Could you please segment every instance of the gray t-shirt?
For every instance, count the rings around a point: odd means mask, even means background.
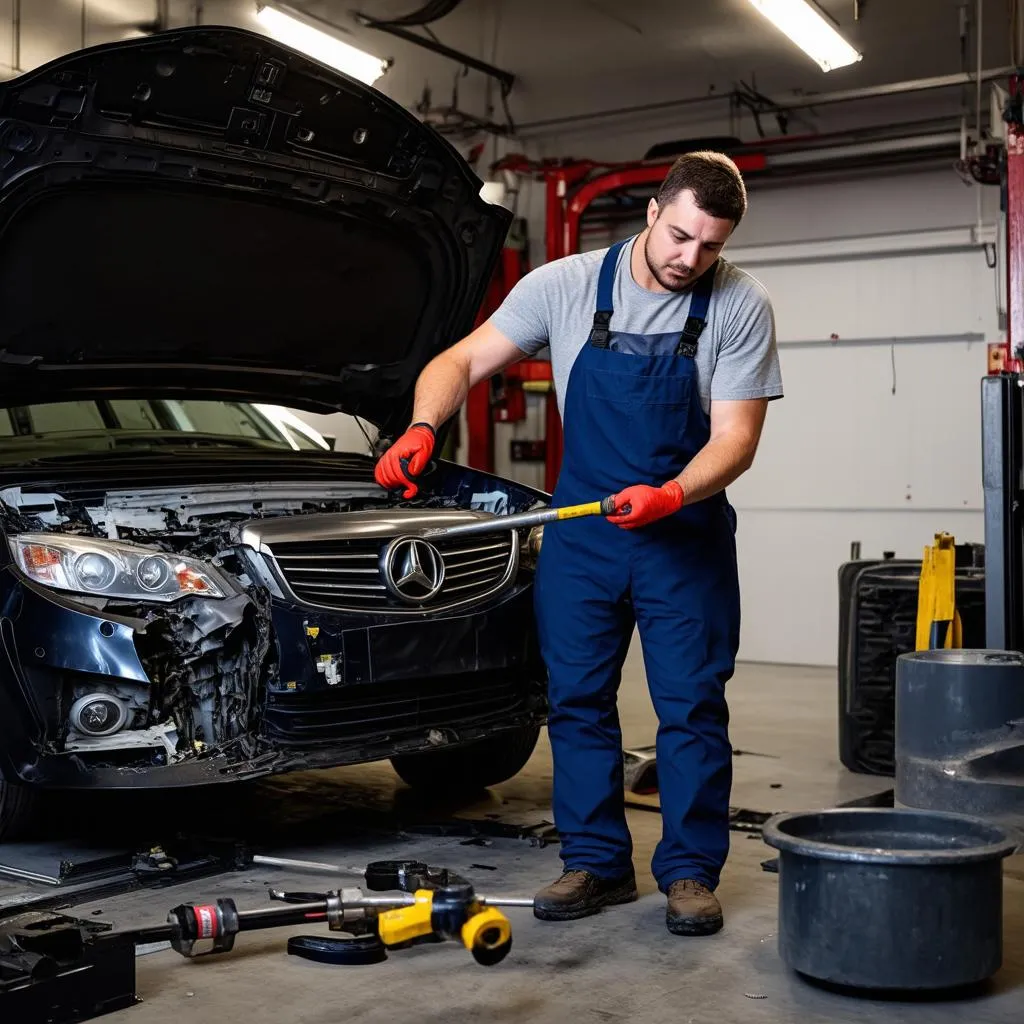
[[[774,399],[783,395],[772,305],[764,287],[750,275],[720,257],[705,330],[700,337],[696,365],[703,411],[709,412],[711,400]],[[500,332],[531,357],[549,345],[559,409],[564,412],[565,391],[572,365],[589,336],[595,311],[598,275],[606,249],[561,258],[538,267],[519,281],[490,319]],[[632,240],[619,253],[614,286],[611,330],[644,336],[682,331],[691,299],[690,290],[678,293],[651,292],[635,282],[630,267]]]

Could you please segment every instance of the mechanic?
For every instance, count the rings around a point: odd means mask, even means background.
[[[538,633],[549,676],[549,737],[554,758],[553,811],[561,841],[562,877],[536,895],[535,915],[543,920],[572,920],[637,898],[631,839],[625,818],[622,751],[616,694],[634,626],[639,632],[651,698],[660,723],[655,747],[664,833],[652,859],[652,873],[667,901],[666,924],[672,934],[705,935],[721,929],[724,915],[715,891],[728,853],[732,771],[725,687],[733,672],[741,624],[734,513],[724,489],[753,464],[769,401],[782,396],[773,309],[764,287],[722,257],[722,250],[747,210],[746,188],[734,163],[722,154],[701,151],[678,158],[648,206],[645,230],[604,250],[573,255],[542,265],[520,280],[490,319],[427,365],[417,382],[412,425],[377,462],[376,480],[411,497],[434,448],[435,428],[457,412],[472,386],[548,345],[564,429],[564,457],[553,501],[557,507],[616,495],[615,515],[567,521],[545,533],[535,581]]]

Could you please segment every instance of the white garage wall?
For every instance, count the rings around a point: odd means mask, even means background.
[[[744,224],[732,257],[767,285],[775,307],[786,398],[772,406],[755,466],[730,492],[740,514],[739,546],[744,597],[743,659],[832,665],[837,661],[838,567],[849,557],[851,541],[861,542],[863,556],[918,557],[937,531],[949,531],[960,541],[983,542],[979,384],[988,367],[986,342],[1000,340],[995,271],[989,268],[976,236],[979,189],[966,187],[951,170],[840,184],[752,192],[750,221]],[[983,238],[996,237],[998,192],[981,190]],[[848,259],[841,254],[855,249],[902,248],[899,252]],[[800,238],[830,239],[816,256],[817,247],[795,244]]]
[[[750,210],[726,255],[765,284],[774,304],[786,398],[772,405],[754,468],[729,490],[739,514],[738,542],[744,602],[741,658],[748,661],[832,665],[837,661],[838,569],[850,556],[851,542],[860,541],[863,556],[918,557],[937,531],[949,531],[961,542],[983,542],[979,392],[987,361],[986,342],[1000,340],[995,271],[989,268],[980,241],[995,239],[998,217],[998,191],[965,187],[953,172],[941,170],[838,183],[751,189]]]

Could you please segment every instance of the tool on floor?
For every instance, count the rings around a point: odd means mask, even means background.
[[[186,958],[230,951],[238,932],[280,926],[325,921],[331,931],[348,933],[349,937],[339,939],[304,936],[289,944],[289,953],[331,963],[368,963],[384,958],[385,951],[424,941],[458,940],[480,964],[490,966],[503,960],[511,948],[512,936],[510,920],[496,907],[496,900],[478,896],[470,882],[451,871],[414,861],[382,861],[369,864],[364,874],[367,890],[350,887],[324,893],[291,893],[271,890],[270,898],[290,906],[239,911],[231,898],[200,906],[185,904],[171,910],[168,918],[171,946]],[[321,873],[329,873],[331,866],[311,863],[306,868]]]
[[[282,893],[288,906],[239,911],[234,900],[224,897],[209,905],[182,904],[170,911],[167,929],[148,929],[147,942],[166,937],[180,955],[191,958],[230,951],[239,932],[325,921],[332,931],[350,932],[360,952],[402,948],[421,940],[455,940],[465,946],[479,964],[490,966],[502,961],[511,947],[511,925],[504,913],[480,903],[468,883],[436,891],[424,890],[396,896],[371,895],[358,888],[325,893],[323,898],[307,902],[294,902]],[[336,940],[303,936],[301,943],[293,943],[288,952],[327,962],[351,963],[352,939]]]
[[[21,1023],[72,1024],[132,1006],[136,1003],[135,943],[130,936],[115,940],[109,923],[81,919],[49,911],[28,911],[0,921],[0,1020]]]
[[[653,746],[638,748],[623,748],[624,786],[626,792],[641,795],[649,795],[658,792],[656,748]]]
[[[287,904],[241,911],[233,899],[223,898],[204,904],[184,903],[172,909],[162,925],[117,931],[108,922],[80,919],[58,913],[27,910],[0,921],[0,1020],[59,1024],[84,1021],[137,1003],[135,991],[135,959],[140,948],[167,944],[187,959],[231,951],[238,933],[299,924],[326,924],[333,935],[293,935],[286,944],[289,954],[330,964],[371,964],[386,959],[388,952],[422,943],[456,941],[465,947],[480,965],[491,966],[502,962],[512,947],[512,925],[497,906],[532,906],[533,900],[477,896],[471,883],[453,872],[414,861],[383,861],[370,864],[364,873],[367,889],[345,888],[325,893],[271,893],[271,898]],[[351,875],[352,869],[267,858],[268,862]]]
[[[602,500],[557,508],[550,508],[489,518],[474,522],[426,530],[416,536],[426,540],[445,539],[497,532],[521,528],[529,528],[569,519],[600,515],[611,515],[617,511],[614,496],[608,496]],[[619,511],[628,512],[629,508],[625,507]]]

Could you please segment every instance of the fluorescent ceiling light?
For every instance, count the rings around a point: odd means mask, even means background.
[[[479,194],[486,202],[496,205],[502,205],[506,196],[506,188],[504,182],[500,181],[490,180],[484,182]]]
[[[826,72],[858,62],[863,58],[836,30],[815,6],[807,0],[749,0],[752,5],[820,66]]]
[[[257,5],[257,19],[269,35],[286,45],[303,52],[321,62],[331,66],[368,85],[372,85],[388,68],[390,62],[377,57],[355,47],[293,15],[273,6]]]

